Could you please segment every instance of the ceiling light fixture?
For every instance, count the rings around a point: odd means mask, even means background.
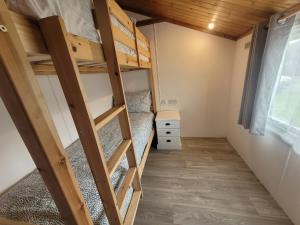
[[[215,25],[213,22],[212,22],[208,24],[208,29],[210,30],[214,29]]]

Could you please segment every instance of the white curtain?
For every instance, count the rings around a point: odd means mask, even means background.
[[[295,18],[293,17],[291,18],[283,24],[279,24],[278,20],[281,16],[281,14],[277,14],[272,16],[269,23],[269,28],[263,55],[262,59],[257,88],[254,104],[250,128],[250,133],[260,135],[264,135],[265,133],[270,112],[272,99],[279,79],[279,72],[282,67],[282,63],[284,56],[286,48],[287,48],[291,32],[294,24]]]
[[[288,39],[276,78],[275,77],[276,82],[273,93],[271,103],[267,124],[269,129],[277,134],[285,141],[293,147],[296,151],[300,153],[300,15],[297,15],[295,19],[290,33]]]

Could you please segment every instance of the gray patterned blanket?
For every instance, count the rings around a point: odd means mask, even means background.
[[[60,225],[64,224],[60,216],[56,206],[41,177],[38,171],[36,170],[30,174],[0,196],[0,216],[13,220],[23,221],[35,224],[48,225]],[[66,149],[66,151],[75,173],[77,179],[93,220],[95,224],[106,225],[110,225],[107,219],[88,164],[81,144],[78,140]],[[138,164],[139,164],[143,155],[146,144],[152,130],[154,114],[150,113],[130,113],[129,115],[132,128],[133,138],[133,143]],[[122,139],[120,127],[117,119],[114,119],[98,132],[101,139],[105,155],[107,159],[112,155],[117,146],[121,143]],[[116,192],[119,189],[128,168],[127,160],[125,156],[120,165],[112,177],[112,182]],[[127,194],[124,206],[121,210],[123,217],[127,210],[132,194],[131,188]]]

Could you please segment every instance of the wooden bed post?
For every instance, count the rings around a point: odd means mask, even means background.
[[[140,57],[139,48],[137,34],[137,28],[135,24],[133,24],[133,28],[134,34],[133,32],[135,39],[135,47],[136,51],[137,61],[139,68],[141,65]]]
[[[152,105],[153,109],[153,113],[156,114],[158,111],[157,104],[156,100],[157,102],[157,94],[156,90],[157,84],[156,78],[154,77],[153,66],[152,68],[153,64],[149,70],[148,68],[148,76],[149,84],[151,91]],[[152,57],[150,60],[152,61]]]
[[[151,68],[147,69],[148,71],[148,79],[151,92],[152,104],[152,109],[155,115],[157,112],[156,95],[156,91],[155,89],[156,85],[156,81],[154,76],[153,69],[152,58],[150,48],[150,44],[149,42],[147,43],[149,47],[150,57],[148,58],[150,62]],[[140,48],[141,48],[138,43],[138,37],[137,33],[138,31],[136,26],[134,23],[134,31],[135,43],[137,58],[138,63],[139,67],[141,66],[140,53]]]
[[[158,112],[157,101],[157,90],[155,89],[158,89],[157,78],[154,73],[153,64],[153,60],[151,50],[151,46],[148,40],[148,43],[150,55],[149,59],[150,61],[151,68],[148,69],[148,75],[149,85],[151,90],[152,104],[154,114],[156,114]]]
[[[56,132],[51,116],[44,101],[34,74],[18,35],[8,10],[4,1],[0,0],[0,24],[3,26],[0,32],[0,95],[18,130],[45,182],[66,224],[73,225],[93,225],[92,221],[69,162],[64,153],[63,147]]]

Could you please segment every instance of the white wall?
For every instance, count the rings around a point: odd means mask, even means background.
[[[0,150],[0,193],[19,179],[33,170],[35,167],[27,150],[7,111],[0,97],[0,141],[1,145]]]
[[[244,44],[250,41],[250,35],[237,42],[231,87],[230,104],[228,120],[228,134],[227,136],[229,141],[247,163],[252,170],[281,206],[296,225],[300,225],[300,181],[299,177],[300,171],[300,155],[298,155],[277,137],[271,134],[261,137],[249,135],[248,131],[237,125],[238,117],[242,95],[248,56],[248,49],[244,49]]]
[[[186,137],[225,137],[227,133],[228,103],[229,103],[230,85],[236,42],[205,33],[168,23],[158,23],[158,24],[142,27],[142,31],[148,38],[152,45],[152,49],[153,67],[158,78],[159,88],[158,104],[165,100],[166,105],[160,104],[159,109],[179,109],[181,114],[181,136]],[[147,18],[134,13],[128,12],[129,15],[140,20]],[[168,100],[177,100],[176,106],[168,105]]]
[[[161,105],[161,109],[178,108],[181,113],[182,123],[181,132],[184,137],[226,137],[229,91],[235,46],[235,42],[230,40],[211,35],[183,27],[167,23],[159,23],[154,26],[148,26],[148,30],[156,33],[150,38],[155,38],[156,45],[157,71],[159,80],[160,102],[164,101],[168,104],[168,100],[177,100],[177,107]]]

